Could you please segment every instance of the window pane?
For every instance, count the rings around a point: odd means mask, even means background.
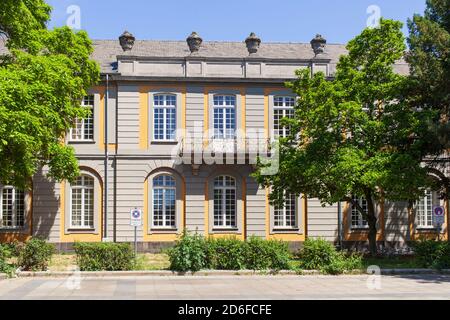
[[[154,140],[175,140],[176,128],[176,95],[154,95]]]
[[[12,227],[13,225],[13,188],[4,188],[2,192],[2,227]]]
[[[218,95],[214,97],[214,109],[213,113],[214,123],[214,138],[219,139],[231,139],[235,137],[236,125],[236,107],[236,100],[235,96],[222,96]]]
[[[82,225],[82,189],[72,189],[72,226],[77,227],[81,227]]]
[[[356,206],[352,204],[351,219],[351,223],[352,227],[359,228],[363,228],[368,226],[368,225],[367,221],[363,218],[363,216],[359,211]],[[362,208],[367,215],[368,211],[367,202],[363,197],[357,197],[353,196],[354,201],[357,201]]]
[[[154,197],[153,198],[153,225],[156,226],[163,226],[163,189],[154,189],[153,192]]]

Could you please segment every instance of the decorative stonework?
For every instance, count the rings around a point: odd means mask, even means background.
[[[124,31],[124,32],[119,38],[120,44],[123,50],[124,51],[128,51],[132,50],[133,47],[135,42],[135,38],[130,32],[126,31]]]
[[[203,41],[203,40],[196,32],[192,32],[191,34],[186,40],[190,50],[191,54],[194,53],[198,52],[200,48]]]
[[[326,42],[327,42],[325,38],[321,37],[323,36],[319,34],[317,34],[314,39],[311,40],[311,46],[316,56],[325,52]]]
[[[256,34],[252,32],[246,39],[245,41],[248,51],[250,55],[255,54],[256,54],[259,48],[261,43],[261,39],[260,38],[256,36]]]

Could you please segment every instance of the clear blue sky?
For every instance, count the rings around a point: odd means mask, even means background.
[[[359,33],[365,26],[369,16],[366,12],[369,5],[376,5],[380,8],[382,17],[397,19],[404,22],[415,13],[423,13],[425,6],[425,0],[226,0],[222,1],[212,0],[159,0],[47,0],[54,8],[50,27],[65,25],[68,17],[66,10],[71,5],[79,5],[81,12],[81,28],[87,31],[92,39],[115,39],[126,29],[133,33],[138,39],[173,40],[184,40],[191,31],[196,31],[206,40],[220,40],[243,41],[252,30],[265,41],[296,42],[309,42],[317,32],[325,36],[329,43],[345,43]]]

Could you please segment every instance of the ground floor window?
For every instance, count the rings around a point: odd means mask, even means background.
[[[420,200],[416,202],[415,208],[417,219],[418,228],[419,227],[425,228],[429,228],[433,227],[433,215],[432,211],[433,201],[432,202],[433,194],[431,190],[428,190],[425,192],[425,196],[420,199]]]
[[[71,228],[94,228],[94,180],[91,176],[85,175],[81,175],[71,186],[71,220],[70,224]]]
[[[368,223],[361,213],[353,203],[351,205],[351,227],[354,228],[366,228],[368,227]],[[363,209],[366,214],[368,213],[368,208],[367,201],[364,197],[360,197],[354,196],[351,198],[360,205]]]
[[[297,226],[296,216],[297,210],[297,196],[294,194],[287,194],[285,197],[284,207],[275,206],[274,211],[274,228],[293,228]]]
[[[236,227],[236,181],[233,177],[229,176],[220,176],[214,179],[214,227],[223,228],[232,228]]]
[[[153,181],[153,227],[167,227],[176,228],[176,182],[174,178],[168,175],[161,175],[154,178]]]
[[[23,227],[25,223],[25,193],[11,186],[0,186],[0,228],[16,228]]]

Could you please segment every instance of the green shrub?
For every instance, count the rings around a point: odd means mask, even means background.
[[[300,252],[299,258],[301,259],[301,267],[307,270],[319,270],[326,266],[330,265],[336,257],[337,252],[334,246],[329,242],[324,239],[320,238],[315,239],[311,238],[307,238],[304,244],[303,248]]]
[[[10,257],[11,259],[12,253],[10,248],[8,245],[0,244],[0,273],[2,273],[11,274],[14,270],[14,266],[7,261]]]
[[[23,270],[30,271],[45,271],[47,268],[51,258],[55,251],[54,246],[48,243],[44,240],[37,238],[32,238],[23,245],[20,249],[18,253],[18,264]]]
[[[300,252],[299,256],[301,260],[300,263],[300,268],[308,270],[319,270],[324,273],[329,274],[340,274],[347,271],[351,271],[357,269],[362,269],[363,265],[362,255],[356,253],[338,252],[332,244],[324,239],[319,238],[317,239],[308,238],[305,242],[303,248]]]
[[[126,243],[75,243],[74,247],[77,257],[77,262],[81,271],[122,271],[133,270],[134,264],[134,251],[130,244]]]
[[[450,243],[446,241],[426,240],[420,240],[422,241],[415,242],[413,246],[417,261],[421,267],[427,268],[442,269],[450,268]]]
[[[246,268],[254,270],[274,270],[289,269],[291,256],[287,243],[281,241],[271,240],[266,240],[256,237],[250,237],[247,241],[245,257],[246,261]]]
[[[170,263],[170,269],[174,271],[178,271],[182,272],[191,271],[195,272],[207,267],[207,255],[206,255],[208,247],[204,238],[196,233],[192,235],[185,231],[177,241],[174,247],[168,250],[168,252]]]
[[[246,247],[246,243],[233,237],[229,238],[224,238],[214,239],[210,238],[206,240],[207,250],[207,264],[208,268],[212,269],[225,270],[240,270],[245,268],[245,259]]]

